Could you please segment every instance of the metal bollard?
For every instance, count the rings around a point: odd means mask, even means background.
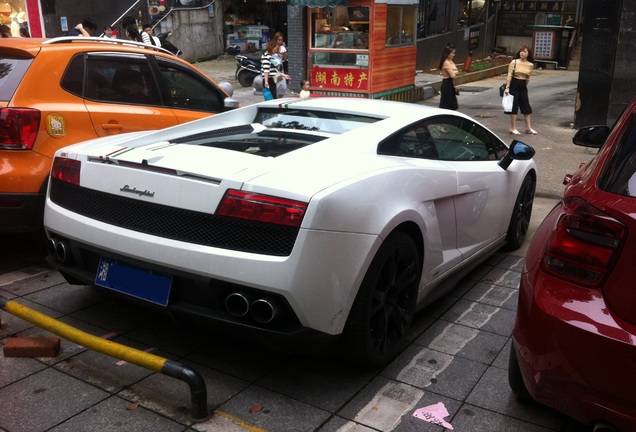
[[[193,369],[174,361],[111,341],[89,334],[18,303],[0,296],[0,308],[22,319],[61,337],[90,349],[107,355],[186,382],[190,388],[191,398],[191,414],[194,419],[202,419],[208,416],[207,403],[207,391],[205,383],[201,375]]]

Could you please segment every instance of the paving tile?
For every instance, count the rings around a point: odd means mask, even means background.
[[[213,334],[195,326],[177,326],[173,321],[168,320],[159,319],[130,331],[126,332],[126,337],[156,348],[179,357],[184,357],[208,345],[213,345],[216,339]]]
[[[498,267],[514,271],[521,273],[525,260],[523,257],[512,255],[505,255],[501,261],[496,264],[496,267]]]
[[[155,373],[123,390],[117,395],[132,402],[136,402],[144,407],[167,417],[182,424],[191,424],[196,420],[192,418],[192,405],[190,389],[187,383],[181,380],[165,375]],[[210,412],[236,396],[248,386],[247,382],[208,368],[188,362],[179,362],[199,373],[205,382],[207,393],[207,405]]]
[[[89,286],[77,285],[71,285],[67,283],[62,283],[24,296],[24,298],[29,300],[37,304],[44,305],[63,314],[69,314],[93,305],[108,301],[108,297],[104,293],[99,290]]]
[[[90,350],[86,350],[82,352],[55,364],[55,368],[104,390],[110,393],[116,393],[152,374],[153,371],[144,367],[132,364],[96,351]],[[142,346],[125,338],[114,338],[113,341],[129,347],[152,353],[161,357],[167,358],[165,353],[155,350],[151,350],[146,346]]]
[[[158,314],[149,310],[124,303],[120,304],[111,301],[107,301],[78,311],[71,314],[73,317],[104,329],[116,332],[121,334],[144,325],[147,325],[160,318]]]
[[[26,329],[32,328],[33,324],[22,319],[15,315],[9,313],[4,310],[1,310],[2,318],[2,326],[0,329],[0,340],[11,335],[16,335]],[[53,318],[59,318],[62,314],[52,309],[32,302],[23,298],[15,298],[11,300],[14,301],[18,304],[37,311]]]
[[[513,289],[518,289],[520,281],[521,273],[508,268],[496,267],[488,272],[481,280],[483,282],[498,285],[504,286]]]
[[[30,432],[47,430],[52,427],[91,407],[109,396],[107,393],[61,372],[48,368],[0,389],[0,401],[2,401],[2,414],[0,418],[0,427],[12,432]]]
[[[278,365],[283,364],[288,354],[271,352],[257,342],[249,344],[242,340],[236,340],[219,337],[215,337],[214,341],[184,358],[184,359],[222,372],[249,382],[254,382],[274,370]]]
[[[438,320],[413,343],[452,355],[456,355],[467,359],[488,365],[492,363],[499,354],[508,340],[507,337],[474,328],[447,322],[442,320]]]
[[[499,285],[495,285],[487,283],[479,282],[468,291],[463,297],[463,299],[467,300],[491,305],[516,311],[518,302],[518,289],[514,289]]]
[[[563,416],[551,410],[541,406],[532,404],[523,404],[518,401],[508,386],[507,371],[494,367],[490,367],[466,399],[466,403],[513,418],[517,419],[540,426],[558,430],[563,426]]]
[[[403,354],[388,366],[381,374],[382,376],[442,395],[461,400],[468,396],[487,368],[486,365],[426,348],[414,345],[406,349]]]
[[[294,399],[288,396],[277,393],[256,385],[252,385],[221,406],[220,410],[254,426],[268,431],[285,432],[295,432],[314,431],[330,417],[330,413]]]
[[[3,289],[11,292],[17,296],[23,296],[47,288],[65,283],[65,280],[60,273],[48,267],[36,266],[35,271],[37,271],[36,275],[16,281],[8,285],[4,285]]]
[[[127,400],[112,396],[74,417],[51,429],[50,432],[104,431],[113,432],[127,432],[131,431],[140,432],[176,432],[185,431],[187,427],[150,411],[140,406],[133,405]]]
[[[443,404],[443,408],[450,414],[444,420],[448,421],[453,412],[460,408],[461,402],[441,395],[381,376],[375,378],[353,399],[338,413],[339,418],[331,419],[323,430],[328,431],[338,430],[335,426],[344,427],[352,427],[356,425],[366,427],[359,430],[364,431],[368,428],[381,431],[442,431],[443,427],[412,416],[415,412],[437,404]]]
[[[0,388],[4,387],[35,373],[45,368],[45,365],[33,358],[18,358],[4,357],[3,354],[0,358]],[[0,401],[0,408],[2,407],[2,403]]]
[[[482,432],[504,431],[525,432],[552,432],[559,429],[561,425],[554,425],[554,427],[543,426],[517,419],[509,417],[500,413],[487,410],[474,406],[468,405],[463,405],[459,411],[451,420],[454,430],[459,431]]]
[[[508,309],[499,308],[486,304],[460,299],[442,316],[442,319],[448,321],[491,332],[507,337],[511,335],[516,312]]]
[[[277,392],[294,398],[314,406],[333,412],[337,411],[343,404],[357,393],[373,376],[377,374],[377,370],[366,369],[338,360],[302,357],[295,356],[290,358],[275,370],[259,380],[257,384]]]

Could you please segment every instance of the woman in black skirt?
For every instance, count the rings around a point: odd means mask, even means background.
[[[458,109],[456,90],[454,86],[453,79],[458,75],[458,69],[453,61],[455,54],[455,48],[452,46],[447,46],[444,50],[440,62],[439,69],[441,70],[443,79],[440,90],[440,102],[439,107],[447,109],[456,110]]]

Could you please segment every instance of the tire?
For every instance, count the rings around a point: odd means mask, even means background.
[[[389,236],[381,246],[373,260],[364,278],[348,319],[343,338],[343,351],[349,360],[364,366],[373,367],[383,366],[392,360],[405,346],[408,341],[407,337],[415,312],[416,302],[421,270],[421,259],[414,242],[408,235],[402,232],[395,232]]]
[[[515,349],[513,344],[511,344],[509,359],[508,376],[509,385],[512,391],[520,401],[528,402],[532,402],[533,398],[525,386],[519,365]]]
[[[532,175],[528,174],[524,180],[519,191],[513,210],[507,233],[506,240],[505,250],[511,251],[519,249],[523,245],[529,228],[536,186],[536,181]]]
[[[255,77],[256,75],[253,73],[249,71],[243,69],[238,72],[237,79],[240,85],[244,87],[248,87],[252,85]]]

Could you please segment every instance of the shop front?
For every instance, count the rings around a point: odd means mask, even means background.
[[[35,37],[43,37],[41,18],[40,4],[38,0],[8,0],[4,1],[0,0],[0,24],[8,26],[13,37],[18,37],[22,36],[21,29],[26,30],[28,35]]]
[[[321,7],[313,6],[306,7],[308,62],[307,69],[313,95],[340,96],[402,100],[413,100],[416,57],[416,26],[417,0],[349,0],[347,5],[341,4],[333,4]]]

